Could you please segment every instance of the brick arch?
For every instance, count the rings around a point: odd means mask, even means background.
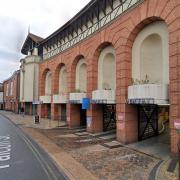
[[[43,72],[40,78],[41,86],[40,91],[40,95],[45,95],[45,84],[46,76],[49,71],[52,71],[48,68],[46,68]]]
[[[170,96],[170,100],[171,104],[170,109],[170,116],[171,138],[171,150],[174,154],[178,151],[177,147],[177,143],[180,137],[174,129],[173,123],[175,118],[180,117],[180,111],[173,111],[175,109],[177,110],[177,103],[180,108],[177,98],[173,98],[177,90],[173,86],[172,78],[176,80],[178,79],[177,74],[177,57],[179,53],[177,48],[179,47],[178,42],[179,33],[178,28],[180,14],[176,14],[175,6],[178,6],[178,2],[173,4],[173,0],[171,1],[163,1],[159,0],[159,3],[164,3],[160,6],[154,7],[155,16],[149,11],[148,15],[146,14],[147,17],[144,17],[144,19],[139,19],[135,22],[131,16],[133,23],[132,29],[130,28],[125,45],[120,49],[117,48],[118,54],[118,58],[121,62],[118,68],[119,75],[118,85],[117,89],[121,89],[117,96],[117,100],[120,105],[118,105],[117,110],[118,113],[124,113],[133,119],[135,119],[135,109],[130,106],[125,104],[125,100],[127,97],[127,88],[131,81],[131,70],[132,66],[131,62],[132,56],[132,47],[135,39],[140,31],[146,26],[154,22],[158,21],[162,21],[166,24],[169,31],[169,47],[170,51],[169,54],[169,58],[170,82],[171,80],[170,86],[170,90],[173,95]],[[122,139],[120,136],[124,135],[125,136],[129,133],[127,132],[119,132],[118,139],[125,142],[127,141],[126,138]],[[131,122],[133,123],[135,128],[137,126],[135,120]],[[132,131],[136,132],[137,129],[133,128]],[[170,7],[167,5],[168,3],[172,3]],[[138,10],[140,15],[140,7]],[[134,141],[133,137],[130,141]],[[176,117],[174,118],[175,114],[176,112]],[[177,82],[176,85],[177,88]],[[137,15],[138,17],[138,12]]]
[[[63,63],[60,63],[60,65],[59,63],[55,69],[54,75],[54,79],[53,82],[54,80],[53,89],[53,93],[56,94],[59,92],[59,75],[61,68],[65,66],[65,67],[67,66]]]
[[[146,27],[148,25],[152,23],[157,21],[161,21],[165,22],[162,18],[158,17],[157,17],[153,16],[155,17],[150,17],[143,20],[138,23],[133,29],[130,33],[128,39],[127,37],[127,41],[126,45],[127,47],[132,48],[133,44],[135,39],[142,29]]]
[[[75,83],[76,79],[76,68],[78,63],[80,59],[84,59],[87,65],[86,59],[84,55],[80,54],[81,55],[76,56],[73,61],[70,68],[71,69],[70,73],[71,77],[71,89],[70,87],[71,91],[74,91],[75,89],[75,85],[76,81]]]

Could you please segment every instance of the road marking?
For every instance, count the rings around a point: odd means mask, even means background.
[[[21,132],[22,133],[21,137],[23,138],[25,142],[31,150],[32,152],[35,156],[41,165],[44,170],[48,175],[48,176],[51,180],[50,175],[51,173],[51,176],[55,179],[53,180],[58,180],[58,179],[49,165],[44,159],[37,149],[29,139]]]
[[[10,161],[11,156],[10,151],[11,153],[11,146],[10,137],[9,135],[7,136],[0,136],[0,169],[2,169],[9,168],[10,166],[8,163],[9,159]]]
[[[11,166],[9,165],[2,165],[4,166],[0,166],[0,170],[1,169],[9,168]]]

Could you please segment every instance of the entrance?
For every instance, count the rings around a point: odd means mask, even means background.
[[[51,104],[47,104],[47,118],[50,119],[51,119]]]
[[[60,120],[62,121],[66,121],[67,120],[66,115],[66,104],[61,104],[61,115]]]
[[[26,115],[30,115],[30,108],[31,104],[29,103],[25,103],[25,113]]]
[[[114,105],[104,104],[103,107],[103,131],[108,131],[116,128],[116,105],[112,104]]]
[[[33,109],[33,115],[36,115],[37,113],[37,105],[35,104],[32,105]]]
[[[158,106],[156,105],[140,105],[138,109],[138,116],[139,114],[138,121],[138,138],[140,141],[146,139],[150,137],[157,136],[158,134]]]
[[[82,109],[82,104],[80,107],[80,126],[86,126],[86,110]]]

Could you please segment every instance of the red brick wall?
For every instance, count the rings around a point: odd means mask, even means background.
[[[20,90],[20,75],[19,71],[18,71],[14,73],[12,77],[5,81],[4,81],[3,85],[4,83],[4,107],[5,105],[4,109],[7,110],[12,111],[18,113],[19,102]],[[11,86],[11,82],[13,82],[13,91],[12,95],[10,94]],[[8,90],[8,94],[6,97],[6,92],[7,84],[9,85]]]
[[[160,20],[164,21],[167,25],[169,32],[170,66],[170,101],[171,105],[170,109],[171,135],[172,152],[177,152],[177,143],[179,136],[174,129],[174,120],[180,121],[180,72],[180,31],[179,27],[180,23],[180,0],[145,0],[144,2],[134,8],[131,9],[126,13],[118,18],[98,32],[79,43],[75,46],[52,58],[41,63],[40,66],[40,80],[39,78],[40,85],[39,94],[43,96],[44,88],[44,80],[43,75],[47,68],[49,68],[53,74],[60,64],[64,63],[68,71],[68,91],[71,92],[74,88],[75,77],[74,76],[74,64],[78,56],[83,56],[87,62],[88,72],[88,97],[91,97],[92,91],[97,88],[97,62],[100,52],[107,44],[111,44],[115,48],[117,65],[117,78],[116,82],[118,91],[116,96],[117,104],[117,138],[121,141],[125,143],[133,142],[137,140],[137,119],[135,107],[126,104],[127,92],[127,88],[130,83],[131,77],[131,66],[132,46],[137,35],[144,27],[152,22]],[[101,118],[99,113],[95,113],[97,118],[93,114],[93,108],[91,108],[87,115],[97,120]],[[57,81],[54,80],[52,88],[54,94],[57,89]],[[70,110],[68,112],[68,118],[71,114]],[[58,79],[55,75],[53,80]],[[99,128],[95,127],[100,130],[100,123]]]

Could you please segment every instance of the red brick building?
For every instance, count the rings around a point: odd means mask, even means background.
[[[169,120],[171,145],[171,150],[173,153],[177,152],[177,144],[180,136],[176,131],[174,123],[180,123],[180,54],[180,0],[135,0],[131,1],[127,0],[122,1],[114,0],[110,1],[104,0],[92,0],[88,5],[66,24],[44,40],[42,42],[39,47],[43,51],[39,69],[39,91],[40,99],[42,103],[39,107],[39,114],[43,117],[48,117],[54,119],[66,119],[70,127],[77,126],[86,125],[88,132],[98,132],[107,130],[112,128],[116,128],[117,139],[121,142],[127,144],[150,137],[154,135],[158,135],[161,124],[166,120],[159,121],[160,112],[164,112]],[[85,97],[90,99],[90,107],[87,111],[82,109],[82,102]]]
[[[19,104],[20,90],[20,73],[18,69],[17,71],[15,71],[13,75],[8,79],[3,82],[4,90],[4,109],[10,111],[17,113],[19,112],[19,108],[20,108]]]
[[[4,84],[0,83],[0,110],[2,110],[4,106],[4,90],[3,85]]]

